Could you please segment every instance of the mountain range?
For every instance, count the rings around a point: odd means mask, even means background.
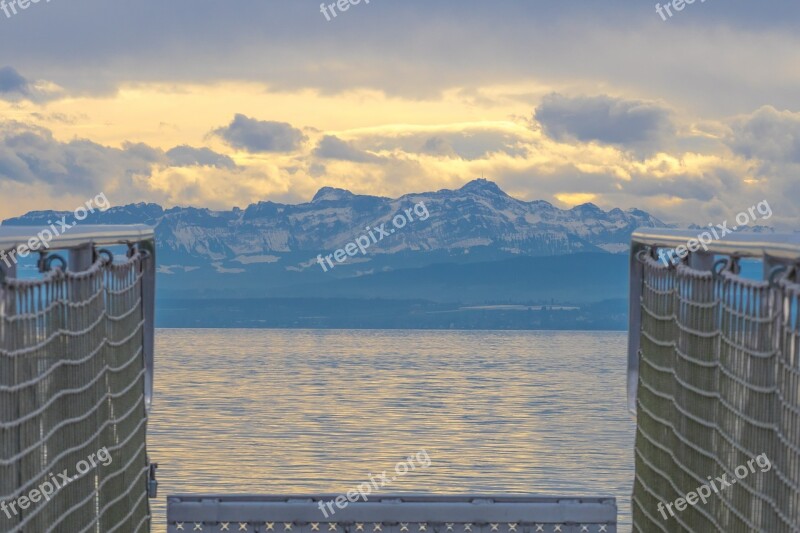
[[[638,227],[665,227],[664,223],[642,210],[602,209],[590,203],[563,210],[545,201],[525,201],[509,196],[490,180],[476,179],[458,189],[409,194],[396,198],[362,195],[331,187],[321,188],[309,203],[289,204],[263,201],[241,208],[219,211],[193,207],[164,207],[149,202],[117,206],[89,215],[85,224],[148,224],[156,227],[159,295],[161,300],[204,298],[343,298],[400,300],[409,299],[454,305],[561,303],[578,304],[625,297],[626,281],[625,255],[632,231]],[[373,237],[364,253],[357,252],[332,268],[318,261],[362,237],[368,240],[371,228]],[[3,221],[3,225],[47,226],[47,222],[72,213],[52,211],[37,211]],[[392,221],[396,215],[406,218],[404,227],[395,227]],[[375,229],[385,225],[385,238],[374,239]]]

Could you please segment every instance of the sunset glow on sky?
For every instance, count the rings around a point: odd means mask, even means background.
[[[664,22],[647,2],[436,2],[377,0],[327,21],[315,3],[280,0],[213,2],[207,0],[130,3],[84,0],[40,4],[9,19],[0,14],[0,213],[4,218],[40,208],[70,209],[103,190],[114,205],[141,201],[225,209],[261,201],[304,202],[323,186],[343,187],[357,193],[392,196],[459,186],[483,174],[513,196],[528,200],[543,199],[563,207],[591,201],[603,208],[642,208],[671,223],[714,222],[766,198],[774,206],[776,226],[794,225],[800,185],[800,40],[795,26],[800,10],[796,2],[770,2],[757,9],[747,1],[709,2]]]

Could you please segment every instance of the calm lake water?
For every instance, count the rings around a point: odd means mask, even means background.
[[[432,464],[399,478],[384,492],[477,493],[510,493],[556,495],[615,496],[619,504],[620,531],[629,531],[634,424],[625,407],[626,334],[616,332],[281,330],[173,330],[157,330],[155,405],[149,426],[149,454],[159,464],[159,498],[154,503],[154,532],[165,531],[165,496],[178,493],[342,493],[424,448]]]

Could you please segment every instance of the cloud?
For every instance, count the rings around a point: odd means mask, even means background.
[[[89,120],[89,116],[83,113],[77,114],[70,114],[58,112],[43,113],[39,112],[33,112],[29,115],[37,121],[47,123],[72,125],[76,125],[80,122]]]
[[[185,145],[181,145],[173,148],[167,151],[166,155],[172,166],[184,167],[195,166],[209,166],[232,169],[236,167],[235,163],[229,156],[215,152],[209,148],[203,147],[198,148]]]
[[[149,173],[152,166],[164,157],[160,151],[143,144],[126,144],[122,149],[104,146],[85,139],[74,139],[68,142],[61,142],[54,138],[53,133],[44,128],[23,125],[16,122],[2,122],[0,126],[0,179],[20,183],[46,185],[54,192],[69,193],[95,194],[107,187],[129,180],[132,175]]]
[[[662,147],[664,142],[676,132],[668,110],[655,104],[636,100],[626,100],[603,95],[593,96],[569,97],[554,93],[545,97],[535,111],[534,118],[543,128],[546,134],[552,138],[561,141],[576,140],[586,142],[592,141],[629,148],[652,150]]]
[[[8,121],[0,123],[0,210],[10,214],[32,209],[44,209],[54,207],[69,208],[76,200],[105,192],[113,203],[152,201],[166,206],[187,205],[228,207],[269,197],[290,200],[297,199],[287,189],[287,171],[276,167],[251,166],[246,168],[227,165],[230,159],[209,149],[179,146],[166,152],[144,143],[123,143],[120,148],[107,146],[86,139],[58,140],[49,129]],[[199,164],[203,160],[219,164]]]
[[[38,81],[34,82],[27,79],[11,66],[0,67],[0,99],[12,101],[25,100],[25,99],[36,102],[42,102],[56,98],[63,93],[62,89],[53,83],[44,81]]]
[[[298,149],[307,138],[301,131],[284,122],[264,121],[253,119],[241,114],[236,114],[232,122],[227,126],[216,129],[212,132],[221,137],[232,147],[242,149],[252,153],[267,152],[288,152]]]
[[[410,154],[424,154],[433,156],[474,160],[482,159],[493,153],[503,153],[513,156],[519,156],[524,154],[525,135],[530,136],[530,132],[509,123],[488,124],[477,124],[420,127],[415,131],[415,127],[409,127],[407,131],[370,133],[362,135],[358,142],[358,146],[368,146],[374,150],[401,151]]]
[[[781,220],[793,231],[797,231],[797,219],[800,214],[796,200],[800,194],[800,183],[797,178],[800,173],[800,113],[777,109],[772,106],[763,106],[751,113],[728,121],[730,129],[722,138],[731,151],[733,157],[744,160],[746,165],[744,175],[751,188],[758,190],[763,198],[767,199],[775,212],[776,225]],[[736,176],[741,180],[742,174]]]
[[[138,143],[126,142],[122,144],[125,152],[135,158],[144,162],[153,164],[160,163],[165,163],[166,159],[164,153],[160,149],[154,148],[144,143]]]
[[[27,96],[30,92],[29,81],[22,76],[13,68],[9,66],[4,67],[0,68],[0,94],[7,95]]]
[[[719,179],[713,175],[677,175],[671,174],[658,179],[654,179],[645,175],[640,175],[630,181],[621,185],[621,190],[633,197],[668,197],[673,199],[707,201],[718,198],[725,193],[733,192],[722,187]]]
[[[733,151],[749,159],[759,159],[776,163],[783,162],[800,164],[800,113],[795,113],[788,111],[780,111],[771,106],[764,106],[748,116],[734,120],[727,142]]]
[[[314,151],[314,155],[321,158],[365,163],[380,162],[381,158],[357,148],[350,143],[344,141],[333,135],[326,135],[320,141]]]
[[[129,84],[166,83],[213,84],[228,80],[254,82],[275,91],[315,90],[325,95],[366,89],[415,98],[439,98],[443,92],[457,87],[478,106],[492,105],[493,98],[481,98],[485,85],[512,85],[531,80],[551,91],[566,87],[593,90],[597,86],[646,97],[674,100],[694,112],[742,113],[766,102],[781,106],[794,105],[800,84],[796,68],[799,37],[793,24],[800,15],[798,0],[770,0],[756,4],[749,0],[696,3],[664,24],[651,4],[620,1],[522,2],[511,0],[477,3],[464,9],[462,0],[384,2],[346,13],[328,24],[317,7],[300,2],[245,2],[232,9],[220,1],[172,0],[168,9],[154,0],[118,5],[111,13],[103,0],[87,0],[75,5],[47,4],[47,15],[19,17],[0,31],[0,49],[14,51],[14,61],[78,93],[109,94]],[[141,6],[159,13],[157,18],[142,19]],[[336,50],[335,61],[319,50]],[[468,60],[454,62],[452,49]],[[394,44],[410,36],[403,47]],[[458,24],[453,24],[453,13],[458,13]],[[530,50],[548,50],[532,55]],[[42,36],[32,42],[29,35]]]
[[[442,136],[435,135],[430,137],[425,141],[420,149],[420,153],[438,156],[455,157],[458,155],[450,143]]]

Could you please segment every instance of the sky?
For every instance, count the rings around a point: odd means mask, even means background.
[[[458,188],[478,176],[493,180],[512,196],[527,200],[545,200],[565,208],[589,201],[604,208],[641,208],[672,224],[717,223],[766,199],[774,212],[770,225],[796,230],[800,204],[800,1],[698,0],[661,17],[654,2],[635,0],[369,0],[325,16],[319,3],[307,0],[41,0],[6,16],[0,2],[0,218],[40,209],[73,209],[102,192],[115,205],[140,202],[228,209],[261,201],[305,203],[323,186],[343,187],[357,193],[396,197],[406,193]]]

